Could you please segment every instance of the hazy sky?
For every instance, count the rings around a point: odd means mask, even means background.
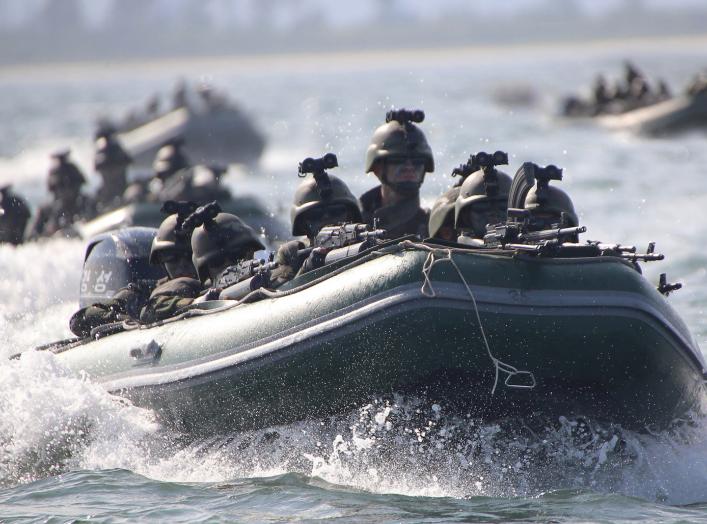
[[[569,0],[474,0],[391,0],[384,2],[377,0],[358,0],[354,2],[346,2],[323,0],[223,0],[198,0],[205,3],[214,20],[226,23],[237,22],[247,24],[253,16],[254,6],[261,8],[264,2],[276,4],[274,26],[286,26],[301,13],[312,13],[334,25],[354,25],[364,22],[377,14],[382,4],[389,4],[399,11],[425,18],[434,18],[452,10],[463,9],[489,16],[501,16],[531,7],[556,4],[566,9]],[[588,14],[598,14],[632,3],[658,9],[671,9],[676,6],[705,5],[704,0],[672,0],[668,2],[661,0],[575,0],[575,4]],[[45,5],[48,0],[0,0],[0,24],[17,26],[30,17]],[[115,0],[80,0],[86,22],[93,27],[101,25]],[[166,17],[175,7],[190,0],[159,0],[160,9]],[[123,3],[143,1],[141,0],[119,0]]]

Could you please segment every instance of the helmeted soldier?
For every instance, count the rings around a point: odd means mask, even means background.
[[[512,180],[510,176],[497,169],[496,165],[503,165],[508,163],[508,155],[500,150],[491,155],[483,152],[475,154],[480,169],[467,177],[461,186],[459,194],[455,204],[454,218],[455,227],[461,234],[459,241],[463,243],[476,244],[473,240],[482,240],[487,232],[487,225],[499,224],[506,221],[509,192]]]
[[[0,187],[0,244],[7,243],[18,245],[24,241],[24,233],[30,217],[30,211],[29,207],[24,199],[12,191],[10,185]]]
[[[96,205],[99,210],[109,210],[123,204],[123,196],[127,188],[127,168],[132,163],[132,159],[122,146],[116,136],[111,133],[105,133],[98,137],[95,144],[94,168],[102,176],[102,184],[96,192]]]
[[[428,234],[428,211],[420,207],[420,188],[424,180],[425,173],[434,171],[434,161],[431,149],[424,134],[415,124],[424,121],[424,113],[418,110],[412,111],[402,109],[388,112],[385,123],[375,131],[366,154],[365,171],[375,173],[381,184],[363,194],[360,199],[364,221],[372,226],[375,220],[378,226],[387,231],[387,238],[395,238],[409,234],[416,234],[423,238]]]
[[[611,100],[607,83],[604,75],[600,74],[596,76],[593,87],[593,100],[595,107],[595,112],[599,113],[603,111],[605,107]]]
[[[221,185],[220,179],[227,170],[225,167],[216,165],[208,166],[198,165],[191,168],[181,170],[164,184],[161,192],[160,199],[181,200],[190,200],[201,204],[213,201],[223,202],[232,199],[230,191],[225,186]]]
[[[358,201],[345,182],[333,175],[328,174],[325,170],[338,166],[336,155],[330,153],[319,159],[306,158],[299,166],[299,176],[305,176],[311,172],[313,176],[302,181],[296,190],[290,213],[293,236],[306,236],[310,247],[314,244],[314,239],[323,227],[333,225],[348,223],[361,223],[362,219]],[[298,253],[308,247],[307,243],[297,240],[293,240],[282,245],[277,252],[275,260],[279,265],[274,278],[280,283],[294,277],[306,261],[300,258]]]
[[[69,160],[69,150],[52,155],[52,163],[48,177],[48,189],[54,197],[53,201],[40,208],[31,228],[30,237],[34,238],[53,235],[62,230],[66,230],[79,220],[91,218],[95,213],[95,207],[91,200],[80,192],[81,187],[85,182],[85,178],[77,166]]]
[[[532,227],[537,230],[548,229],[556,227],[575,227],[579,225],[578,217],[571,199],[567,193],[561,189],[550,185],[545,181],[538,179],[535,186],[529,191],[525,199],[524,208],[530,211],[532,219],[531,222]]]
[[[191,237],[194,226],[194,222],[186,222],[186,218],[198,208],[194,202],[181,202],[167,201],[163,206],[163,212],[174,212],[163,221],[153,241],[150,253],[150,264],[163,266],[168,277],[160,281],[141,310],[140,321],[144,323],[150,323],[172,317],[189,305],[203,291],[203,285],[198,279],[192,260]]]
[[[174,200],[190,200],[202,203],[193,190],[194,180],[194,171],[191,163],[184,150],[184,142],[180,137],[166,143],[158,150],[153,165],[154,177],[150,185],[152,196],[159,201]]]
[[[148,261],[154,275],[167,275],[157,280],[151,280],[146,284],[144,279],[133,281],[110,296],[93,303],[89,306],[83,307],[72,316],[70,323],[71,331],[78,335],[86,336],[97,326],[128,319],[139,320],[144,323],[151,323],[173,316],[189,304],[204,288],[197,279],[191,258],[192,254],[190,240],[192,230],[184,227],[184,220],[197,208],[196,204],[189,202],[166,202],[162,208],[162,212],[171,214],[165,218],[151,241]],[[134,261],[140,259],[137,253],[129,253],[126,258],[133,260],[132,264],[137,266]],[[91,277],[85,278],[91,288]],[[133,236],[140,232],[129,232]],[[116,270],[114,280],[120,271]],[[86,263],[83,273],[87,273]]]
[[[157,152],[153,165],[154,177],[164,182],[181,170],[191,167],[191,163],[184,151],[184,141],[179,138],[165,143]]]
[[[214,292],[212,296],[217,297],[220,290],[216,289],[218,278],[224,270],[244,260],[252,259],[255,252],[266,248],[253,229],[236,216],[232,214],[220,212],[220,208],[215,201],[199,208],[188,218],[186,223],[197,225],[191,237],[192,260],[199,279],[203,284],[211,286]],[[207,299],[211,297],[211,293],[207,293]]]

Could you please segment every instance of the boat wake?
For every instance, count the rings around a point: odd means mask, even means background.
[[[510,420],[489,425],[464,414],[447,413],[444,406],[424,399],[393,396],[376,399],[344,416],[310,421],[194,441],[161,428],[152,413],[109,395],[99,386],[64,369],[50,353],[30,352],[0,369],[0,480],[5,487],[75,470],[125,469],[156,480],[175,482],[226,482],[240,478],[269,477],[290,473],[322,479],[331,484],[368,492],[440,497],[531,497],[558,490],[588,490],[601,493],[616,493],[674,505],[707,501],[707,424],[703,422],[684,422],[663,433],[636,433],[611,424],[600,424],[582,418],[562,418],[544,423]]]

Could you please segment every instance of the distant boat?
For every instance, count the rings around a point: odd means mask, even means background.
[[[265,148],[265,139],[245,113],[234,107],[207,110],[200,112],[183,107],[157,117],[132,129],[120,132],[118,136],[125,148],[133,158],[134,165],[147,167],[151,165],[159,148],[167,141],[177,138],[182,138],[187,146],[190,157],[194,162],[202,164],[252,164],[257,162]]]
[[[192,162],[196,164],[255,164],[262,154],[266,141],[249,116],[235,103],[225,95],[206,85],[202,85],[193,90],[183,82],[178,84],[173,97],[171,109],[165,112],[159,111],[160,101],[156,95],[148,103],[145,109],[131,112],[122,122],[109,118],[98,120],[98,130],[115,132],[125,148],[133,158],[134,165],[138,167],[150,167],[159,148],[167,142],[179,138],[183,139]]]
[[[605,115],[597,117],[597,121],[602,125],[612,130],[627,131],[648,135],[660,135],[695,128],[707,128],[707,92],[702,92],[694,95],[684,95],[676,97],[645,107],[639,108],[617,115]]]

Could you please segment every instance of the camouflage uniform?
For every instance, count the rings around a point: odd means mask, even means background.
[[[117,292],[111,299],[101,303],[96,303],[80,309],[72,315],[69,323],[71,331],[78,336],[83,337],[89,336],[92,330],[99,326],[131,319],[136,320],[140,315],[140,310],[147,301],[150,290],[132,283]]]
[[[382,205],[381,185],[379,185],[363,194],[360,198],[360,203],[364,222],[372,226],[376,223],[377,227],[386,231],[386,238],[392,239],[411,234],[417,235],[421,238],[426,238],[428,235],[429,211],[420,207],[420,199],[418,195],[402,200],[395,204],[387,206]]]
[[[179,277],[171,280],[167,278],[160,281],[149,297],[141,311],[139,317],[141,323],[152,323],[172,317],[178,314],[185,308],[191,304],[205,289],[202,283],[198,280],[188,277]]]

